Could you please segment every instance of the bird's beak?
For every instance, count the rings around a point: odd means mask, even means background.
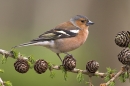
[[[89,20],[87,23],[87,26],[92,25],[95,23]]]

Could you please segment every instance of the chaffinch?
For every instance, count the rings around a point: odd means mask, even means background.
[[[14,46],[13,48],[25,46],[35,45],[38,46],[43,46],[51,50],[57,54],[57,55],[60,59],[62,62],[62,60],[59,54],[62,53],[64,53],[70,55],[67,52],[74,50],[81,46],[85,42],[87,38],[89,33],[88,29],[89,25],[93,25],[94,23],[91,21],[85,16],[79,15],[75,15],[77,16],[72,17],[69,21],[62,23],[55,27],[55,28],[45,32],[38,37],[39,38],[34,39],[29,42],[21,44],[17,46]]]

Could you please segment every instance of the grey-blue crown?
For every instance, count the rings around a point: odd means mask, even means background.
[[[81,18],[88,20],[89,19],[85,16],[81,15],[77,15],[75,16],[72,18],[70,18],[74,21],[77,20]]]

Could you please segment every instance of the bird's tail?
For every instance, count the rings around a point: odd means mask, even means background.
[[[28,46],[35,45],[36,42],[29,42],[25,43],[12,47],[13,48],[21,47]]]

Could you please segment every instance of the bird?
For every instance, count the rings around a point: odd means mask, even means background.
[[[73,17],[68,21],[64,22],[58,25],[54,28],[45,32],[38,37],[26,43],[20,44],[16,46],[12,47],[13,49],[18,47],[29,46],[43,46],[49,49],[55,53],[56,53],[59,58],[61,61],[62,63],[62,60],[60,56],[61,52],[62,53],[69,55],[71,55],[67,52],[72,51],[78,48],[82,45],[83,45],[86,40],[88,37],[89,32],[88,30],[89,26],[94,24],[95,23],[91,21],[85,16],[81,15],[77,15]]]

